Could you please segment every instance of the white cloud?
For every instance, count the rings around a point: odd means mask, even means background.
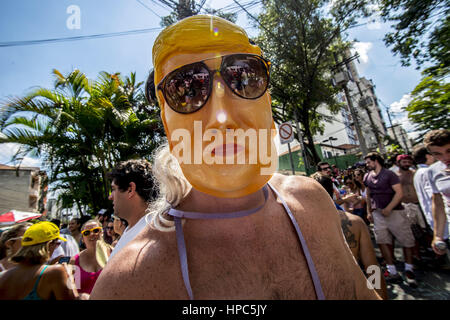
[[[391,111],[396,113],[397,112],[404,112],[405,110],[405,109],[412,99],[411,98],[410,94],[404,94],[400,100],[400,101],[393,102],[390,106]]]
[[[352,54],[355,54],[355,52],[358,52],[360,56],[360,59],[363,64],[367,64],[369,61],[368,52],[373,46],[374,45],[370,42],[356,42],[353,44],[353,48],[351,50]]]
[[[419,131],[415,131],[415,126],[408,118],[407,113],[405,109],[412,99],[410,94],[404,94],[400,100],[390,104],[390,111],[393,118],[393,124],[401,124],[403,128],[407,131],[409,137],[415,139],[420,133]]]
[[[15,164],[11,162],[11,160],[13,156],[17,151],[19,147],[19,145],[14,143],[6,143],[4,144],[0,144],[0,163],[12,166],[16,165]],[[20,166],[29,167],[40,167],[41,165],[41,161],[42,160],[28,157],[25,157],[22,162]]]

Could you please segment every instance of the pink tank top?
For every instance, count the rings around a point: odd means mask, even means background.
[[[85,293],[90,294],[102,270],[102,269],[96,272],[88,272],[86,271],[80,266],[79,261],[79,254],[78,254],[74,256],[75,261],[75,265],[79,267],[80,273],[80,288],[78,288],[78,292],[81,293]]]

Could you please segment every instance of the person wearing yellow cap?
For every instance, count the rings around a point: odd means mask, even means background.
[[[320,185],[311,179],[303,177],[287,177],[275,173],[278,159],[273,139],[276,134],[269,91],[270,62],[263,57],[260,48],[251,42],[243,29],[223,19],[206,14],[186,18],[163,30],[157,38],[153,47],[154,72],[150,74],[146,87],[148,99],[160,101],[161,115],[168,141],[155,155],[153,171],[159,186],[160,199],[151,205],[146,228],[108,263],[99,278],[91,294],[91,299],[363,299],[380,299],[375,291],[367,287],[366,281],[343,238],[338,215],[332,201]]]
[[[73,277],[67,269],[65,265],[45,265],[60,242],[67,240],[60,236],[59,229],[55,224],[47,221],[43,221],[30,226],[25,232],[22,237],[21,243],[22,247],[10,259],[17,266],[3,273],[0,279],[0,299],[13,300],[48,300],[53,299],[66,300],[79,298]]]

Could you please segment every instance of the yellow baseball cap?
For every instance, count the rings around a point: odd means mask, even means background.
[[[26,230],[24,234],[21,242],[22,246],[29,246],[37,244],[44,243],[51,240],[58,239],[63,241],[67,241],[66,239],[60,236],[60,231],[58,227],[53,223],[47,221],[43,221],[35,224],[30,227]]]

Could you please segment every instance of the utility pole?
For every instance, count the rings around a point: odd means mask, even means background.
[[[347,83],[348,79],[343,81],[342,86],[343,89],[346,97],[347,103],[351,113],[353,120],[360,145],[360,148],[363,155],[367,155],[368,151],[362,132],[356,110],[355,110],[352,102],[351,99],[347,85]],[[337,54],[335,53],[334,52],[334,56],[336,64],[334,68],[334,70],[339,70],[337,71],[343,72],[342,68],[341,67],[347,63],[348,63],[347,59],[342,62],[338,62]]]
[[[297,113],[297,110],[294,108],[293,112],[297,129],[298,139],[301,147],[302,153],[302,155],[304,162],[305,167],[306,175],[309,175],[309,165],[307,157],[307,155],[304,143],[303,138],[299,124]]]
[[[378,133],[378,130],[373,120],[371,113],[371,111],[367,105],[362,105],[361,106],[362,108],[366,110],[370,123],[372,131],[375,136],[377,143],[381,153],[384,153],[384,147]],[[361,98],[360,101],[362,101],[362,104],[364,104],[365,103],[361,100],[364,98],[364,95],[360,87],[359,80],[354,80]],[[349,70],[348,64],[346,63],[347,70]]]
[[[385,106],[386,112],[388,116],[388,121],[389,119],[390,126],[394,135],[395,140],[399,145],[399,140],[397,136],[394,128],[392,122],[391,118],[390,111],[386,105]]]
[[[403,142],[405,146],[405,150],[407,154],[408,153],[410,152],[408,147],[407,140],[405,137],[404,130],[401,126],[402,125],[398,125],[400,129],[401,137],[402,135]]]
[[[288,147],[289,154],[290,158],[291,167],[292,171],[292,174],[295,175],[295,169],[293,161],[293,159],[291,151],[290,143],[287,143]]]

